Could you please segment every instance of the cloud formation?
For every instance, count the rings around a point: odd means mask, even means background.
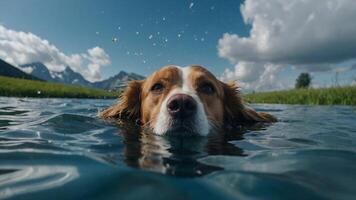
[[[268,63],[267,64],[251,62],[246,62],[242,61],[235,65],[235,70],[226,69],[220,78],[223,81],[229,81],[233,80],[238,82],[239,86],[243,89],[252,90],[263,90],[282,89],[286,87],[282,82],[276,81],[276,77],[281,67],[282,66]]]
[[[352,0],[306,0],[302,1],[290,0],[286,1],[278,0],[272,0],[268,1],[260,0],[246,0],[240,9],[245,23],[250,24],[252,28],[248,37],[244,37],[234,34],[225,33],[218,43],[218,53],[220,57],[227,59],[235,65],[235,70],[229,70],[223,74],[233,74],[238,78],[246,83],[259,82],[265,70],[272,65],[278,65],[302,67],[309,71],[324,71],[332,69],[330,64],[337,63],[356,58],[356,24],[354,19],[356,19],[356,1]],[[249,63],[247,67],[245,63]]]
[[[110,59],[107,53],[101,47],[94,47],[88,50],[84,53],[68,55],[62,52],[55,46],[48,41],[32,33],[12,30],[0,25],[0,58],[16,66],[33,62],[42,62],[52,71],[56,72],[64,70],[66,66],[70,66],[75,71],[82,74],[88,81],[97,81],[101,79],[100,71],[101,67],[110,64]]]

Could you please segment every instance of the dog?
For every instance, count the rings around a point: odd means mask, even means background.
[[[132,121],[138,122],[144,128],[158,135],[182,135],[186,136],[194,135],[205,136],[217,129],[222,129],[225,127],[234,127],[258,122],[269,123],[277,121],[275,117],[267,113],[257,112],[245,104],[240,94],[238,86],[233,82],[229,83],[225,83],[219,80],[210,72],[202,66],[191,66],[183,67],[170,65],[162,68],[155,72],[144,80],[131,81],[121,96],[117,104],[110,107],[99,113],[100,118],[114,120],[119,122]]]

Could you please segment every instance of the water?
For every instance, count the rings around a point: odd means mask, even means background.
[[[0,98],[0,198],[9,199],[156,199],[313,199],[356,199],[356,107],[334,106],[251,105],[258,110],[269,112],[278,117],[280,121],[270,126],[260,125],[233,132],[224,137],[216,135],[205,138],[171,138],[140,134],[138,128],[132,125],[118,127],[95,117],[98,111],[114,103],[114,100],[83,100],[8,98]]]

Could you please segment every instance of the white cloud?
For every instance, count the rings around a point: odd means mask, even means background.
[[[102,48],[98,47],[95,47],[91,49],[88,49],[88,55],[84,54],[82,56],[90,61],[90,62],[88,65],[88,72],[91,77],[96,80],[100,80],[101,79],[100,70],[101,66],[104,66],[110,64],[110,60],[109,57]]]
[[[222,75],[220,79],[223,81],[230,81],[232,80],[237,81],[239,86],[244,90],[266,90],[279,89],[283,89],[287,86],[281,81],[276,81],[276,77],[281,67],[280,65],[270,64],[271,63],[262,64],[264,63],[246,62],[242,61],[235,65],[234,70],[226,69]]]
[[[64,70],[66,66],[70,66],[73,70],[82,74],[88,81],[96,81],[101,79],[100,71],[101,67],[110,64],[110,58],[103,49],[99,47],[95,47],[88,49],[86,53],[67,55],[59,50],[57,47],[47,41],[32,33],[12,30],[0,25],[0,58],[16,66],[38,61],[43,63],[48,67],[50,71],[56,72]]]
[[[218,53],[220,57],[228,59],[232,63],[236,64],[234,72],[236,78],[245,79],[248,83],[261,81],[262,75],[267,68],[262,66],[271,64],[288,66],[292,65],[298,67],[311,71],[324,71],[332,69],[333,64],[356,58],[356,1],[352,0],[272,0],[268,1],[262,0],[246,0],[240,9],[245,23],[251,25],[251,30],[248,37],[244,37],[234,34],[225,33],[218,43]],[[241,61],[249,64],[252,69],[247,70],[245,64],[239,64]],[[250,75],[248,71],[253,71],[261,76]],[[246,76],[241,76],[243,71]]]
[[[32,74],[33,68],[31,67],[27,67],[20,69],[25,72],[30,74],[31,72]]]

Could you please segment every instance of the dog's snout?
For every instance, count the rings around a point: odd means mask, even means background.
[[[167,105],[167,109],[170,115],[174,117],[181,118],[189,117],[195,113],[197,108],[197,103],[190,95],[184,94],[175,94],[168,99]]]

